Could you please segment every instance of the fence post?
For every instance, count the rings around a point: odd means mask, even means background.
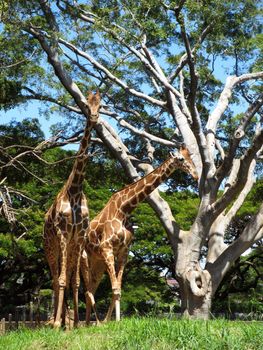
[[[25,327],[26,324],[26,307],[24,304],[22,307],[22,320]]]
[[[69,304],[68,306],[68,328],[70,331],[71,327],[71,310]]]
[[[34,309],[33,303],[31,300],[29,304],[30,306],[30,312],[29,316],[30,320],[30,326],[33,327],[33,323]]]
[[[52,322],[52,321],[54,318],[54,310],[55,298],[55,294],[53,290],[51,296],[51,297],[48,301],[47,299],[46,306],[46,310],[45,308],[46,314],[46,320],[48,323]]]
[[[48,300],[45,300],[44,307],[44,313],[43,318],[44,316],[44,321],[48,321],[49,319],[49,304]]]
[[[18,330],[19,322],[19,313],[18,312],[19,308],[20,307],[16,306],[15,311],[15,319],[16,327]]]
[[[8,317],[8,329],[11,330],[12,330],[12,314],[9,314]]]
[[[1,334],[4,334],[5,332],[5,318],[2,318],[1,321]]]
[[[38,326],[40,325],[40,300],[39,293],[34,299],[36,305],[35,320],[35,325]]]

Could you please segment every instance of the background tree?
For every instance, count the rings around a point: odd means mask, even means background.
[[[91,1],[86,4],[76,1],[39,1],[33,4],[27,1],[15,1],[2,7],[2,41],[6,39],[24,42],[19,51],[27,62],[22,67],[32,74],[14,75],[13,70],[8,69],[5,75],[20,85],[19,100],[37,99],[56,107],[73,123],[78,114],[87,114],[83,86],[99,87],[103,94],[105,105],[101,111],[102,117],[96,128],[97,134],[104,145],[120,163],[130,182],[137,179],[141,171],[148,173],[166,154],[163,147],[177,147],[183,141],[189,149],[200,176],[198,187],[200,202],[190,228],[185,229],[179,225],[166,201],[155,191],[148,200],[161,222],[168,236],[175,258],[175,274],[180,286],[183,314],[192,317],[209,317],[212,299],[223,278],[231,266],[247,248],[263,236],[263,205],[249,220],[238,237],[230,242],[224,241],[227,230],[251,189],[257,175],[262,168],[260,164],[263,139],[262,120],[259,113],[262,103],[258,81],[263,75],[259,54],[260,44],[259,3],[252,1],[179,1]],[[226,61],[228,77],[222,82],[215,67]],[[9,50],[1,54],[6,63],[15,64],[13,55]],[[207,252],[204,266],[199,264],[203,249]]]

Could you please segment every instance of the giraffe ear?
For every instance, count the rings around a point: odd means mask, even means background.
[[[87,100],[91,99],[93,96],[92,90],[91,92],[90,89],[87,93]]]
[[[95,94],[94,97],[95,97],[97,102],[99,103],[101,99],[101,95],[98,89],[97,89]]]
[[[180,147],[180,150],[184,150],[187,149],[186,144],[184,143],[182,143]]]
[[[180,155],[181,153],[184,157],[189,159],[190,158],[190,154],[189,151],[184,143],[181,145],[179,152],[180,150]]]

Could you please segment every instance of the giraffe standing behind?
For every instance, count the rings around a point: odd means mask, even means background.
[[[89,112],[89,118],[87,118],[86,125],[77,155],[71,172],[68,179],[45,216],[44,233],[44,248],[46,256],[51,272],[55,297],[54,310],[54,327],[57,328],[61,326],[61,317],[65,319],[65,309],[64,296],[65,288],[68,288],[71,282],[73,291],[74,315],[74,326],[77,326],[79,318],[78,315],[78,290],[80,282],[80,278],[79,274],[81,253],[83,249],[85,233],[89,224],[89,213],[86,198],[83,192],[83,184],[88,157],[87,153],[91,131],[93,127],[97,122],[99,114],[100,102],[100,95],[97,90],[96,94],[89,92],[87,98],[87,104]]]
[[[94,295],[104,273],[107,269],[110,278],[112,289],[112,301],[104,321],[110,320],[114,306],[116,314],[116,321],[120,320],[120,302],[122,277],[127,259],[129,246],[132,239],[132,233],[128,224],[128,218],[133,209],[174,172],[178,168],[190,174],[197,180],[198,176],[194,165],[186,148],[182,147],[179,154],[174,154],[156,169],[138,181],[127,186],[113,195],[108,202],[102,211],[92,220],[88,229],[85,247],[81,260],[81,272],[85,284],[86,292],[86,321],[88,325],[90,321],[91,309],[92,307],[98,324],[99,322],[98,315],[96,309]]]

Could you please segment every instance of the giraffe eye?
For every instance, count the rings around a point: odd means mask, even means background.
[[[179,159],[180,162],[183,162],[184,161],[184,157],[182,156],[180,156]]]

